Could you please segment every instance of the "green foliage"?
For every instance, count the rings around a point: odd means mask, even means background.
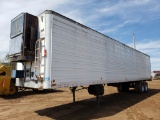
[[[5,61],[9,62],[9,58],[10,60],[9,54],[7,54],[4,59],[5,59]]]

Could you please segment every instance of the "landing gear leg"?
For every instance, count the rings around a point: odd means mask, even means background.
[[[75,103],[75,92],[77,87],[73,87],[69,89],[72,91],[73,97],[73,103]]]

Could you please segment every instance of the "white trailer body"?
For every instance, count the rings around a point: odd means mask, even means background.
[[[130,82],[151,80],[151,69],[150,58],[149,56],[126,45],[96,31],[68,18],[57,13],[53,11],[46,11],[39,15],[38,16],[38,41],[40,41],[35,44],[38,44],[35,51],[35,59],[32,63],[32,66],[30,61],[25,61],[25,68],[28,68],[33,74],[33,76],[29,75],[25,75],[25,80],[21,78],[16,78],[16,86],[32,88],[54,89],[63,87],[67,87],[86,86],[99,84],[116,83]],[[17,63],[17,69],[24,69],[21,64]],[[12,58],[13,56],[10,54]]]

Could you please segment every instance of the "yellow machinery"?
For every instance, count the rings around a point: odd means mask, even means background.
[[[13,67],[9,66],[0,65],[0,95],[12,95],[18,92],[18,89],[15,85],[15,79],[12,79],[11,76],[12,68]]]

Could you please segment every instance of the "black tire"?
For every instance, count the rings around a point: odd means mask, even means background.
[[[144,92],[148,92],[148,83],[146,82],[144,82]]]
[[[145,87],[144,82],[139,82],[138,87],[138,92],[140,93],[144,93],[145,92],[145,88],[144,85]]]
[[[123,92],[122,84],[119,84],[117,88],[118,93],[119,92]]]
[[[117,86],[117,91],[120,92],[128,92],[130,87],[130,84],[128,83],[121,83],[123,84],[119,84],[118,88]]]
[[[138,94],[139,90],[139,82],[136,82],[134,88],[136,93],[137,92]]]
[[[129,83],[123,83],[122,86],[122,91],[124,92],[128,92],[129,91],[130,85]]]
[[[18,87],[16,86],[11,85],[10,87],[9,94],[10,95],[14,95],[18,93]]]

